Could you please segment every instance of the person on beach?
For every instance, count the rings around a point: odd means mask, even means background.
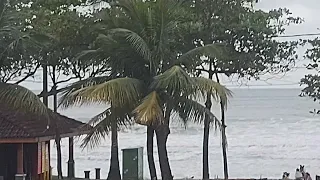
[[[306,180],[307,179],[306,176],[305,166],[304,165],[300,165],[300,168],[299,166],[300,171],[302,174],[303,179]]]
[[[312,180],[311,176],[307,171],[306,174],[305,180]]]
[[[302,172],[300,172],[299,168],[296,169],[295,178],[297,180],[302,180],[303,178]]]
[[[282,178],[282,180],[289,180],[289,177],[290,173],[286,172],[284,172]]]

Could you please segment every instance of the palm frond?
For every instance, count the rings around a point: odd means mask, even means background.
[[[122,28],[115,28],[108,31],[113,34],[118,35],[125,37],[128,42],[130,43],[131,47],[147,61],[150,61],[151,59],[151,51],[146,41],[138,34],[128,29]]]
[[[155,123],[163,123],[164,117],[163,110],[160,104],[160,100],[158,95],[156,91],[152,91],[148,96],[147,95],[141,104],[134,109],[136,110],[133,111],[135,115],[136,123],[143,125],[151,125]]]
[[[227,105],[228,99],[230,97],[232,97],[232,91],[228,89],[224,86],[217,82],[213,81],[213,80],[202,77],[192,77],[194,81],[195,84],[194,84],[196,95],[199,95],[198,92],[200,93],[202,97],[206,97],[207,93],[210,93],[214,99],[221,102],[226,109]]]
[[[194,79],[193,79],[179,66],[173,66],[173,67],[169,69],[163,73],[155,77],[154,76],[154,81],[152,82],[151,87],[153,89],[158,89],[164,91],[173,96],[174,95],[190,94],[190,92],[194,90],[193,89]]]
[[[119,127],[126,127],[132,125],[132,119],[130,115],[126,112],[125,113],[125,109],[115,109],[110,107],[101,113],[92,118],[88,123],[89,125],[93,126],[93,127],[84,139],[81,145],[81,147],[88,147],[93,148],[99,145],[103,139],[105,139],[108,134],[110,133],[112,124],[116,123],[119,130]]]
[[[4,83],[0,83],[0,102],[11,108],[21,111],[28,112],[30,112],[41,116],[48,117],[49,110],[48,109],[41,101],[38,97],[38,96],[28,89],[24,87],[14,84]]]
[[[98,57],[100,52],[99,49],[95,49],[93,50],[85,50],[81,52],[78,54],[77,55],[74,60],[77,61],[81,59],[85,59],[91,61],[89,60],[97,58],[97,55]]]
[[[70,93],[63,98],[61,104],[65,107],[72,105],[80,105],[96,103],[100,103],[111,104],[112,107],[134,106],[140,99],[143,91],[143,86],[142,82],[137,79],[131,78],[116,78],[103,83],[85,87]]]
[[[174,105],[174,110],[179,116],[183,122],[185,126],[190,122],[197,123],[202,123],[207,117],[209,121],[216,129],[221,127],[221,123],[215,115],[208,109],[196,101],[189,99],[185,97],[178,97],[180,98],[175,98],[173,99]]]
[[[100,113],[92,118],[91,119],[87,124],[92,125],[90,126],[94,126],[104,119],[111,116],[111,108],[112,107],[108,108],[104,111]]]
[[[89,78],[82,80],[76,82],[71,84],[64,88],[62,89],[64,89],[61,93],[62,96],[61,97],[59,100],[59,106],[66,107],[64,108],[71,106],[74,100],[70,98],[72,97],[71,94],[83,88],[92,86],[106,82],[112,79],[112,77],[108,76],[101,76],[99,77],[95,77]],[[68,103],[70,102],[71,104]]]
[[[100,145],[102,139],[103,141],[111,130],[111,128],[109,125],[108,127],[109,121],[113,121],[109,118],[105,118],[94,126],[91,130],[85,137],[82,142],[81,147],[86,148],[84,147],[90,146],[88,147],[93,148],[99,145]]]
[[[178,58],[176,64],[183,65],[188,68],[194,68],[202,63],[201,57],[203,56],[211,58],[218,58],[222,57],[225,53],[223,52],[226,52],[226,47],[224,44],[216,43],[215,44],[211,44],[195,48],[185,53]]]

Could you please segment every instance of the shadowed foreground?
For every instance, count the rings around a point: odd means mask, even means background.
[[[263,178],[259,179],[251,178],[246,179],[244,178],[234,178],[232,179],[228,179],[231,180],[282,180],[280,179],[273,179]],[[65,176],[64,180],[87,180],[84,178],[71,178],[73,179],[67,178]],[[201,179],[185,178],[182,178],[178,179],[173,179],[176,180],[203,180]],[[58,180],[57,176],[53,176],[52,179],[53,180]],[[223,179],[210,179],[213,180],[225,180]],[[286,179],[289,180],[294,180],[292,179]],[[148,179],[143,179],[146,180],[150,180]],[[92,179],[90,180],[94,180],[96,179]]]

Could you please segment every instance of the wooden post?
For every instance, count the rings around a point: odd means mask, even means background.
[[[70,137],[69,140],[69,153],[68,168],[68,178],[74,178],[75,176],[75,169],[74,154],[74,150],[73,137]]]
[[[21,143],[19,144],[17,144],[17,174],[21,175],[24,174],[23,165],[24,164],[23,159],[23,153],[24,155],[23,150],[23,144]]]
[[[100,179],[100,175],[101,169],[99,168],[95,168],[96,178],[96,179]]]
[[[49,167],[47,168],[49,168],[48,171],[49,180],[53,179],[52,178],[52,173],[51,162],[50,158],[51,156],[51,152],[50,148],[51,150],[50,142],[49,140],[47,144],[48,148],[48,153],[47,151],[49,159],[48,160]]]
[[[90,179],[90,171],[84,171],[85,177],[85,179]]]

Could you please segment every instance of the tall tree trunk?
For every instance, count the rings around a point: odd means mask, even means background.
[[[225,111],[224,106],[221,100],[220,102],[221,118],[222,127],[221,131],[222,143],[223,162],[224,168],[224,179],[227,180],[229,176],[228,175],[228,165],[227,154],[226,150],[227,146],[226,129],[225,116]],[[215,73],[216,79],[219,84],[220,82],[220,81],[217,73]]]
[[[225,119],[224,117],[225,111],[224,111],[222,103],[221,102],[221,106],[222,110],[221,109],[222,117],[221,121],[222,123],[222,131],[221,129],[222,137],[222,148],[223,156],[224,172],[224,176],[225,180],[227,180],[229,176],[228,175],[228,165],[227,154],[226,150],[227,146],[226,130]]]
[[[116,122],[112,122],[111,127],[111,152],[110,167],[107,180],[121,180],[120,170],[119,165],[118,144],[118,133],[117,124]]]
[[[57,128],[59,128],[56,124],[56,136],[55,141],[57,148],[57,165],[58,179],[63,179],[62,164],[62,156],[61,143],[61,139],[59,129]],[[55,94],[53,96],[53,109],[56,114],[57,112],[58,105],[57,100],[57,95],[56,91],[57,87],[56,80],[56,75],[55,73],[56,69],[54,65],[53,67],[52,78],[53,82],[53,86]]]
[[[48,74],[47,65],[44,65],[42,66],[43,70],[43,100],[42,98],[44,105],[48,107]]]
[[[158,151],[160,165],[161,173],[162,180],[173,180],[173,178],[170,166],[169,161],[167,150],[167,142],[168,136],[170,133],[169,125],[163,124],[164,125],[159,125],[155,131],[156,132]]]
[[[147,129],[147,153],[148,161],[150,176],[151,180],[157,180],[157,176],[156,171],[153,151],[154,133],[155,130],[154,129],[152,126],[148,126]]]
[[[210,122],[208,118],[206,117],[204,121],[204,126],[203,143],[203,180],[209,180],[210,176],[209,175],[209,142],[210,126]],[[205,104],[207,109],[211,110],[212,104],[211,98],[211,94],[208,93],[207,96]],[[209,75],[209,79],[212,79],[213,77],[213,72],[210,65]]]

